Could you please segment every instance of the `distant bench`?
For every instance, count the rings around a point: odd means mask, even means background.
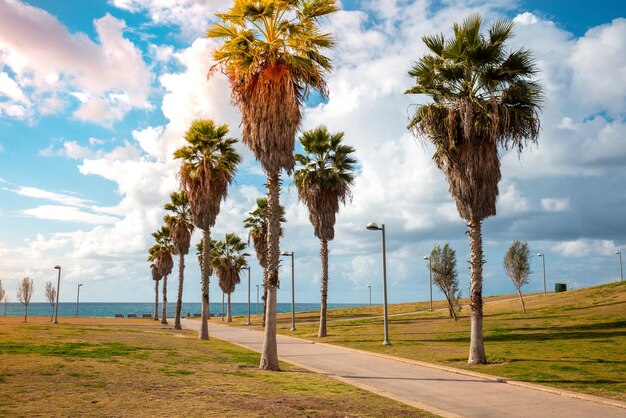
[[[122,314],[116,313],[115,316],[115,318],[122,318],[125,316]]]
[[[134,314],[129,313],[127,316],[129,318],[135,318],[137,317],[136,314],[132,313]]]
[[[152,318],[152,314],[144,314],[146,313],[142,314],[142,318]]]

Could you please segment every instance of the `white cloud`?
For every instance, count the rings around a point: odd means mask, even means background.
[[[39,219],[59,221],[70,222],[84,224],[100,225],[105,224],[115,224],[119,218],[87,212],[72,206],[43,205],[35,208],[21,210],[17,212],[20,215]]]
[[[133,108],[149,109],[153,107],[148,100],[151,76],[146,67],[140,50],[122,35],[126,27],[123,21],[108,15],[94,21],[99,43],[93,41],[83,33],[71,33],[53,16],[41,9],[16,1],[1,1],[0,6],[0,50],[2,57],[0,68],[8,68],[14,75],[10,79],[5,71],[0,78],[0,91],[9,92],[15,106],[22,104],[27,107],[17,108],[0,108],[1,112],[13,117],[23,117],[38,111],[37,104],[47,99],[54,101],[45,103],[39,111],[47,113],[63,108],[58,98],[67,97],[67,91],[79,90],[70,94],[78,98],[82,104],[73,115],[78,119],[107,124],[119,120]],[[35,107],[27,105],[35,102]]]
[[[542,209],[548,212],[562,212],[570,209],[570,198],[545,198],[541,200],[541,205]]]
[[[579,240],[561,242],[552,246],[552,251],[556,252],[563,256],[570,257],[581,257],[591,255],[612,255],[618,248],[613,241],[607,240],[600,240],[578,239]]]
[[[47,200],[71,206],[81,207],[85,207],[96,202],[77,197],[73,195],[52,192],[33,187],[19,186],[16,188],[1,188],[3,190],[27,197],[37,199]]]

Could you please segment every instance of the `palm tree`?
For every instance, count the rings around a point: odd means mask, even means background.
[[[172,272],[174,263],[172,257],[175,249],[171,241],[171,232],[169,226],[162,226],[159,230],[153,233],[152,235],[155,240],[156,244],[149,249],[149,256],[148,261],[153,262],[158,273],[163,279],[163,286],[162,290],[163,294],[163,301],[161,323],[167,325],[167,276]]]
[[[299,198],[307,207],[309,212],[309,218],[313,226],[315,236],[320,239],[321,247],[320,253],[322,266],[320,323],[318,337],[323,337],[327,335],[326,326],[328,283],[328,241],[334,240],[334,227],[340,203],[345,204],[351,197],[350,187],[354,180],[354,165],[356,161],[350,155],[355,151],[353,147],[342,144],[344,132],[330,133],[324,125],[315,129],[304,132],[300,138],[305,154],[298,154],[294,157],[300,166],[293,175]]]
[[[177,299],[175,323],[174,329],[182,329],[181,324],[182,298],[183,292],[184,270],[185,266],[184,261],[184,256],[189,252],[191,237],[194,227],[192,222],[189,201],[185,192],[181,190],[182,191],[170,193],[170,202],[166,203],[164,208],[172,213],[165,215],[164,221],[170,228],[172,235],[172,241],[179,259],[179,283]]]
[[[158,300],[159,282],[162,278],[162,277],[155,263],[151,263],[150,266],[153,281],[155,282],[155,304],[153,316],[153,319],[158,321],[159,320],[158,313]]]
[[[181,186],[188,196],[192,217],[193,224],[203,231],[202,283],[202,311],[200,340],[208,340],[208,334],[209,290],[210,260],[209,254],[211,247],[210,228],[214,226],[216,218],[219,213],[221,201],[226,198],[229,184],[233,181],[237,165],[242,159],[233,147],[237,140],[233,138],[225,138],[229,130],[227,125],[217,125],[211,120],[200,119],[193,122],[185,135],[186,145],[175,151],[174,157],[182,160],[180,171]]]
[[[319,19],[337,10],[336,0],[301,0],[279,1],[235,0],[227,13],[217,15],[221,22],[213,24],[208,33],[208,37],[224,39],[223,45],[214,51],[213,58],[229,79],[233,101],[241,110],[243,130],[242,140],[252,151],[266,173],[269,211],[267,261],[265,284],[268,290],[265,335],[260,364],[260,369],[279,370],[276,340],[276,295],[278,283],[280,214],[279,208],[280,172],[283,168],[289,175],[293,170],[295,162],[293,156],[295,137],[301,121],[301,106],[311,89],[316,89],[325,97],[327,92],[324,76],[332,67],[329,59],[322,54],[323,50],[333,46],[332,35],[321,32]]]
[[[256,200],[257,206],[250,212],[248,217],[244,221],[244,227],[249,230],[249,236],[248,245],[251,237],[258,261],[264,272],[264,283],[267,264],[267,250],[268,208],[268,198],[262,197]],[[265,304],[267,297],[267,289],[265,286],[262,298],[264,306],[262,320],[262,326],[265,327]],[[285,222],[285,210],[284,206],[280,205],[280,220],[281,224]],[[279,236],[283,236],[283,229],[281,225]]]
[[[406,94],[422,94],[430,96],[434,102],[418,105],[408,127],[417,136],[430,140],[436,149],[432,158],[445,175],[460,215],[467,223],[470,244],[471,288],[471,337],[468,364],[486,363],[482,321],[482,266],[484,262],[482,244],[481,224],[483,219],[495,215],[499,181],[501,177],[499,147],[506,149],[515,148],[520,152],[530,143],[536,143],[539,132],[539,114],[542,97],[541,88],[534,80],[537,70],[531,52],[523,49],[507,52],[505,43],[511,36],[514,23],[504,20],[494,22],[486,35],[481,33],[481,17],[475,14],[454,27],[454,36],[447,40],[443,34],[422,37],[430,52],[415,63],[409,75],[415,78],[415,85]]]
[[[248,266],[245,258],[249,254],[243,253],[247,245],[236,235],[232,233],[227,233],[224,241],[217,241],[211,250],[211,265],[218,276],[220,289],[227,295],[227,322],[232,322],[231,299],[231,294],[235,289],[236,285],[240,283],[240,273],[242,268]]]

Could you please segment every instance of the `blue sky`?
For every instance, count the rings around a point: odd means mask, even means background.
[[[330,98],[322,103],[313,97],[305,109],[303,129],[323,123],[346,134],[346,140],[357,149],[360,168],[352,202],[338,217],[336,240],[331,243],[331,302],[366,302],[368,284],[372,283],[374,299],[380,296],[380,258],[378,237],[363,228],[369,219],[388,224],[390,300],[396,302],[427,298],[427,271],[422,257],[435,245],[449,242],[457,251],[461,283],[467,282],[468,243],[443,177],[430,160],[431,148],[416,143],[405,130],[409,106],[418,99],[402,95],[411,81],[405,73],[424,50],[419,37],[430,32],[449,32],[453,21],[477,11],[488,21],[505,16],[517,22],[512,47],[526,46],[536,54],[547,96],[539,145],[520,158],[504,152],[498,216],[484,221],[486,294],[507,293],[515,290],[501,268],[502,255],[513,239],[527,240],[534,252],[545,252],[550,289],[556,280],[577,288],[619,279],[619,264],[614,252],[626,248],[626,169],[626,6],[620,1],[587,2],[571,1],[384,0],[343,2],[343,10],[325,22],[340,42],[332,54],[336,70],[329,76]],[[239,135],[239,115],[229,102],[227,83],[220,74],[206,81],[212,43],[202,37],[215,12],[228,8],[228,0],[151,2],[143,0],[80,1],[0,1],[0,60],[0,279],[14,301],[16,281],[28,274],[36,280],[35,300],[43,300],[44,281],[54,279],[54,264],[62,264],[67,283],[82,283],[85,301],[151,301],[153,288],[145,258],[151,232],[158,227],[167,195],[177,187],[176,164],[171,157],[191,119],[205,116],[230,125],[233,135]],[[296,251],[297,299],[306,303],[319,301],[319,251],[305,212],[287,178],[283,194],[288,221],[283,248]],[[215,229],[216,237],[230,231],[246,235],[240,223],[262,192],[263,177],[250,152],[240,147],[245,159]],[[190,261],[184,301],[199,301],[198,268]],[[542,289],[540,261],[535,256],[529,291]],[[290,286],[286,269],[278,301],[288,302]],[[235,292],[234,301],[246,300],[243,287]],[[61,292],[61,300],[72,300],[75,295]],[[253,273],[260,281],[260,269],[253,263]],[[170,284],[170,300],[174,299],[176,284]]]

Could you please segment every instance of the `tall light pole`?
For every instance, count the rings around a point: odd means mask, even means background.
[[[77,294],[76,311],[76,317],[78,317],[79,309],[79,302],[80,288],[82,285],[83,284],[78,284],[77,287]]]
[[[250,293],[251,289],[250,274],[250,266],[246,266],[248,267],[243,267],[242,270],[248,270],[248,318],[246,326],[247,325],[251,325],[250,314],[251,316],[250,303]]]
[[[545,255],[542,253],[538,253],[537,256],[542,258],[543,273],[544,289],[544,295],[547,294],[546,276],[545,263]]]
[[[53,323],[54,324],[58,324],[58,316],[59,300],[60,286],[61,266],[57,265],[53,268],[58,270],[58,277],[56,297],[55,313],[55,317]]]
[[[620,268],[620,272],[621,280],[622,282],[624,280],[623,273],[622,255],[622,252],[620,251],[615,251],[615,254],[618,255],[619,255]]]
[[[390,345],[388,334],[388,322],[387,299],[387,289],[386,266],[386,254],[385,231],[385,226],[383,223],[380,228],[375,222],[369,222],[366,227],[366,229],[371,230],[380,230],[382,233],[382,256],[383,264],[382,262],[383,274],[383,288],[384,316],[384,338],[383,345]]]
[[[291,273],[292,283],[292,322],[291,331],[295,331],[296,330],[295,323],[295,300],[294,277],[294,252],[283,251],[281,254],[283,256],[290,256],[291,258],[291,269],[292,275]]]
[[[371,285],[367,285],[367,287],[369,290],[369,306],[371,306]]]
[[[258,314],[259,306],[259,284],[256,284],[257,295],[256,300],[256,314]]]
[[[430,300],[429,311],[433,311],[432,298],[432,265],[431,258],[428,256],[423,256],[424,260],[428,261],[429,275],[429,284]]]

